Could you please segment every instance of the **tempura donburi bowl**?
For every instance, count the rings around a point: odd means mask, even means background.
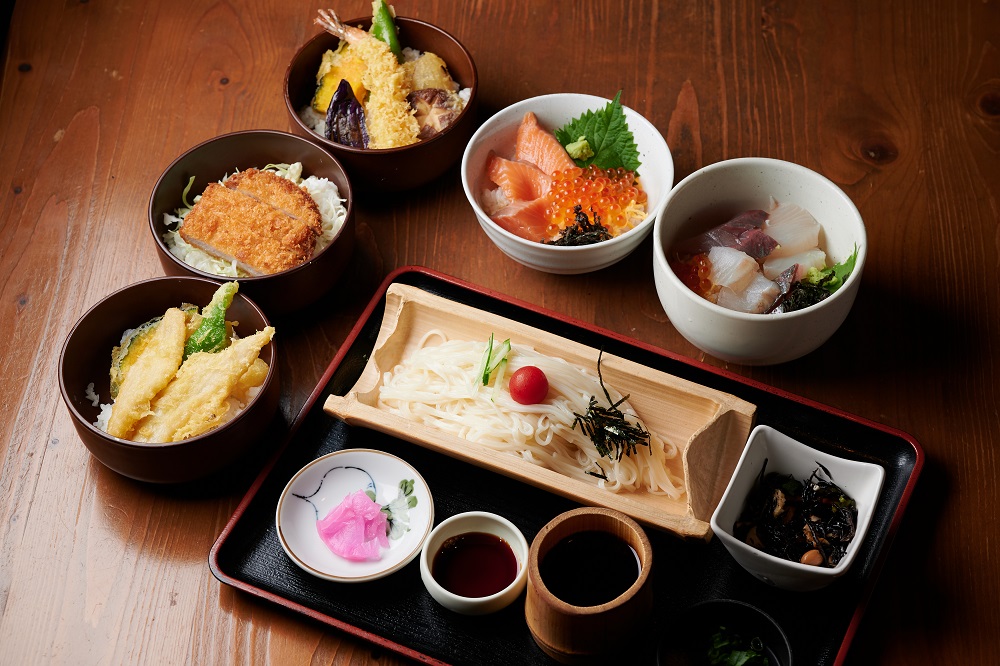
[[[61,352],[59,364],[60,391],[77,432],[94,457],[109,468],[129,478],[152,483],[179,483],[207,477],[235,463],[256,445],[276,414],[280,392],[276,347],[273,339],[261,349],[259,356],[270,366],[259,391],[233,419],[203,434],[174,443],[146,443],[117,438],[95,426],[103,404],[110,403],[110,371],[112,349],[120,343],[123,333],[186,302],[202,307],[210,302],[220,284],[206,279],[187,277],[160,277],[132,284],[105,297],[83,315],[68,335]],[[236,293],[226,313],[226,320],[239,322],[234,329],[240,337],[247,337],[269,326],[268,318],[245,294]]]
[[[394,148],[370,149],[348,146],[326,138],[312,129],[300,114],[309,105],[317,88],[317,74],[324,52],[338,49],[339,38],[327,32],[320,32],[308,40],[294,55],[285,73],[284,86],[285,103],[294,132],[322,146],[341,161],[359,191],[368,194],[411,190],[429,184],[440,177],[459,161],[476,125],[478,78],[476,67],[471,54],[457,39],[441,28],[413,18],[395,17],[400,44],[421,52],[431,52],[443,59],[452,78],[463,89],[467,90],[468,99],[459,116],[444,130],[436,135],[409,145]],[[369,30],[372,20],[368,17],[343,21],[347,25]]]

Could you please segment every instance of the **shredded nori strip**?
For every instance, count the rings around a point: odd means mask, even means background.
[[[576,246],[587,245],[611,239],[612,236],[606,227],[601,223],[600,218],[591,208],[591,212],[593,216],[593,223],[582,209],[582,205],[576,205],[574,209],[575,221],[573,225],[564,229],[558,237],[552,240],[542,240],[544,244],[563,246]]]
[[[815,285],[802,281],[793,282],[787,293],[780,296],[767,312],[770,313],[777,313],[790,312],[803,309],[820,302],[831,295],[827,289],[819,285]]]
[[[587,412],[582,415],[574,411],[573,429],[579,424],[582,430],[592,441],[600,456],[620,461],[624,455],[632,455],[636,450],[637,445],[649,446],[649,433],[641,423],[628,421],[618,407],[628,399],[628,395],[613,403],[604,383],[601,368],[602,349],[599,353],[597,367],[599,381],[610,407],[602,407],[595,396],[591,396]],[[591,476],[606,477],[590,471]]]

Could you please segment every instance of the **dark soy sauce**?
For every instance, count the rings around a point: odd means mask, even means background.
[[[613,534],[601,531],[584,531],[566,537],[554,545],[543,558],[539,566],[540,576],[548,590],[561,600],[572,605],[583,607],[600,605],[612,601],[626,591],[638,578],[640,571],[638,558],[635,552],[625,541]]]
[[[497,535],[479,532],[470,532],[447,538],[432,561],[432,577],[445,589],[459,596],[475,598],[488,596],[501,591],[513,582],[518,572],[517,560],[509,544]]]

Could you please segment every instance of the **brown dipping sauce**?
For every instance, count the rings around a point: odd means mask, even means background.
[[[518,572],[518,563],[510,544],[496,535],[480,532],[470,532],[447,538],[433,559],[431,571],[433,577],[443,588],[456,595],[472,598],[486,597],[501,591],[514,581]]]
[[[640,571],[637,553],[624,540],[608,532],[591,530],[573,534],[556,543],[545,555],[539,565],[539,572],[542,580],[549,591],[564,602],[580,607],[597,606],[614,600],[631,587],[638,578]]]

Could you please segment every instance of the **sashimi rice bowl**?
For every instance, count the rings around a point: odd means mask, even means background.
[[[551,94],[527,99],[505,108],[487,120],[473,136],[463,156],[461,175],[466,195],[485,234],[510,258],[534,269],[557,274],[578,274],[606,268],[627,256],[650,234],[655,218],[673,184],[674,171],[671,153],[660,132],[643,116],[623,104],[627,93],[620,91],[611,99],[576,93]]]
[[[848,315],[857,293],[867,253],[865,224],[852,200],[831,180],[801,165],[775,159],[750,157],[725,160],[699,169],[682,180],[667,196],[653,233],[655,287],[665,312],[678,332],[699,349],[723,360],[749,365],[768,365],[794,360],[812,351],[832,337]]]

